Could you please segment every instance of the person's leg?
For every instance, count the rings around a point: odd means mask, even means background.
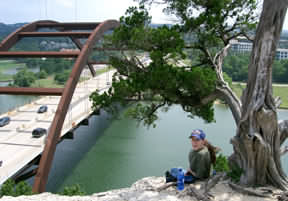
[[[174,182],[177,181],[177,178],[173,177],[173,175],[170,175],[172,174],[168,171],[165,172],[166,183],[170,182]]]
[[[185,175],[184,178],[184,183],[191,184],[189,183],[194,183],[197,179],[197,178],[190,174],[191,175]]]

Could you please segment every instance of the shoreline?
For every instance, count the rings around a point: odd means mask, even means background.
[[[214,104],[221,105],[223,105],[227,107],[229,108],[229,106],[226,106],[228,104],[223,103],[222,104],[220,100],[216,100],[215,99]],[[288,105],[287,107],[283,106],[281,106],[276,109],[278,110],[288,110]]]

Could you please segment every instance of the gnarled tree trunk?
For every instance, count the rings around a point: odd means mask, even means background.
[[[240,122],[239,122],[236,135],[231,141],[234,148],[234,158],[238,165],[244,170],[244,174],[240,177],[240,182],[245,185],[260,185],[271,184],[284,190],[288,189],[288,181],[281,165],[280,156],[280,146],[282,142],[280,130],[278,126],[278,122],[276,109],[272,91],[272,65],[277,45],[282,29],[283,22],[286,14],[287,6],[288,2],[284,0],[264,0],[262,14],[257,29],[250,61],[247,87],[244,92],[242,98],[242,109]]]

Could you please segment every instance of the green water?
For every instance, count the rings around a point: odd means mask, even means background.
[[[16,108],[16,107],[21,106],[25,104],[27,104],[31,102],[37,98],[36,96],[31,96],[13,95],[0,95],[0,114],[5,113]]]
[[[216,123],[206,124],[200,118],[189,119],[179,106],[175,106],[166,113],[159,113],[160,119],[157,123],[157,127],[148,129],[142,125],[138,126],[134,120],[129,119],[113,120],[109,119],[107,114],[103,113],[99,116],[92,116],[89,120],[89,126],[80,126],[74,133],[74,140],[65,140],[58,144],[47,184],[46,190],[52,192],[62,191],[63,187],[78,184],[89,194],[120,188],[128,187],[136,181],[141,178],[149,176],[163,176],[165,171],[170,168],[181,166],[187,169],[188,163],[188,153],[191,147],[188,137],[191,130],[197,128],[201,128],[206,132],[208,140],[213,144],[222,148],[222,154],[229,156],[232,152],[232,146],[229,142],[231,137],[235,135],[235,124],[231,114],[230,110],[223,105],[215,105],[215,115]],[[14,96],[0,95],[0,101],[1,105],[0,112],[5,112],[14,107],[31,101],[34,97]],[[278,110],[279,119],[288,119],[288,110]],[[281,158],[285,172],[288,173],[288,155]],[[27,181],[33,183],[33,178]]]
[[[51,172],[47,188],[48,191],[61,191],[63,187],[78,183],[88,194],[105,191],[112,189],[128,187],[138,179],[149,176],[162,176],[168,168],[181,166],[187,168],[188,162],[187,155],[191,147],[190,141],[188,138],[190,131],[195,128],[203,128],[207,134],[208,140],[217,146],[221,147],[225,155],[229,155],[232,151],[232,147],[229,142],[235,131],[235,125],[231,118],[231,112],[224,106],[215,106],[217,123],[205,124],[201,119],[197,118],[192,120],[182,111],[180,107],[174,106],[169,112],[160,114],[160,119],[158,122],[157,127],[148,129],[142,126],[138,126],[134,120],[125,118],[121,120],[109,121],[104,118],[101,120],[106,122],[102,130],[93,130],[97,127],[94,123],[101,125],[99,119],[91,118],[89,127],[80,127],[75,133],[75,137],[85,138],[84,133],[88,136],[92,135],[96,139],[87,140],[90,144],[86,145],[84,144],[80,145],[87,148],[86,153],[82,153],[75,144],[78,139],[62,144],[62,148],[58,148],[54,164],[60,167],[54,167]],[[67,158],[63,156],[66,151]],[[102,132],[99,136],[96,132]],[[75,160],[72,164],[70,160]]]

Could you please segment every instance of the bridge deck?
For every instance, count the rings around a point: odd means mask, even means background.
[[[0,168],[0,185],[15,174],[41,153],[44,148],[46,136],[43,136],[39,138],[32,138],[32,133],[33,129],[40,127],[48,130],[54,117],[60,98],[61,97],[47,96],[20,107],[13,111],[0,115],[3,116],[8,116],[11,118],[11,122],[7,125],[3,127],[0,127],[0,158],[3,162]],[[96,77],[78,84],[73,96],[69,111],[67,114],[62,130],[61,135],[62,136],[75,127],[84,119],[91,114],[91,103],[89,100],[89,94],[97,88],[103,92],[108,88],[107,83],[107,72]],[[49,110],[45,113],[37,113],[38,108],[42,105],[47,105]],[[110,81],[111,83],[111,77],[112,73],[108,73]]]

